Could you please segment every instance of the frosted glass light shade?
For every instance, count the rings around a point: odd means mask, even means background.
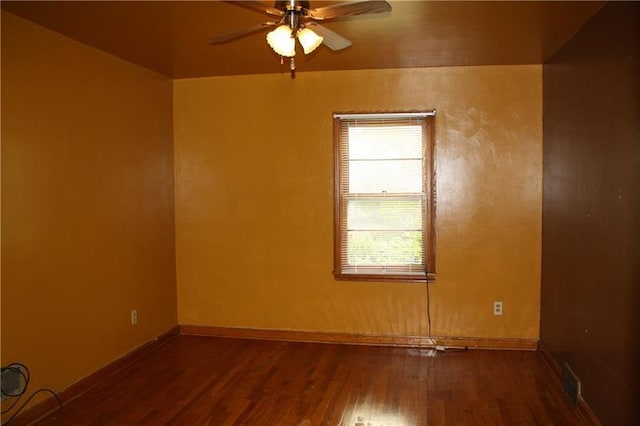
[[[292,36],[290,27],[286,25],[281,25],[274,30],[268,33],[266,38],[269,45],[278,55],[286,57],[291,57],[295,56],[295,40]]]
[[[323,37],[319,36],[313,31],[307,28],[303,28],[297,32],[297,38],[302,46],[305,54],[308,54],[314,51],[323,41]]]

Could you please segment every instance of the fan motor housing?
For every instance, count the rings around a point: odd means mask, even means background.
[[[289,1],[283,0],[275,1],[275,8],[282,10],[290,10],[309,9],[310,7],[309,1],[303,1],[293,0]]]

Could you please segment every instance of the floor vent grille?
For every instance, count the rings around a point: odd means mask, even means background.
[[[562,382],[564,391],[569,397],[573,403],[573,404],[577,406],[578,400],[581,394],[581,383],[579,379],[567,363],[564,363],[562,369]]]

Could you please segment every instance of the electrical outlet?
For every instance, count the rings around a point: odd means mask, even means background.
[[[493,304],[493,314],[496,316],[501,316],[503,313],[503,302],[501,301],[494,301]]]
[[[131,311],[131,325],[136,325],[138,321],[138,316],[137,309],[136,311],[135,309]]]

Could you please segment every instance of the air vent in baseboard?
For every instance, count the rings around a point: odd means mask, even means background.
[[[581,382],[577,376],[566,362],[562,367],[562,382],[564,391],[569,397],[573,403],[573,404],[577,406],[578,400],[581,394]]]

